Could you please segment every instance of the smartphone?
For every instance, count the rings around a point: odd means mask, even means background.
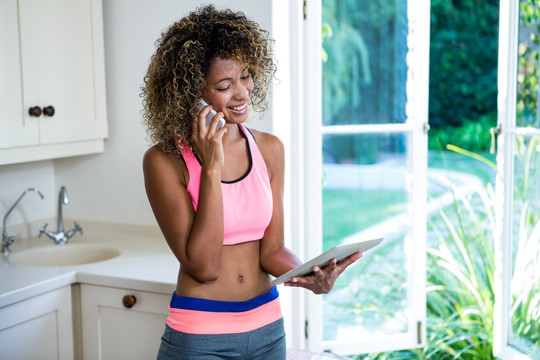
[[[214,109],[211,109],[206,118],[206,125],[209,126],[214,116],[218,114],[217,113]],[[216,127],[216,131],[218,130],[225,125],[225,120],[222,118],[220,118]],[[202,110],[205,106],[209,105],[202,99],[200,99],[200,110]]]

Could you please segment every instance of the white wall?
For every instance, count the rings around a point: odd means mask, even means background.
[[[53,161],[43,161],[31,163],[0,166],[0,213],[2,220],[7,212],[26,188],[35,187],[44,195],[43,201],[37,193],[28,192],[9,216],[6,222],[7,227],[13,224],[20,224],[27,223],[47,218],[54,213],[57,202],[57,195],[55,187],[55,179]],[[9,235],[19,235],[10,232]]]
[[[155,48],[155,43],[162,31],[175,21],[205,2],[194,0],[162,0],[158,1],[142,0],[104,0],[104,22],[109,128],[109,136],[102,154],[8,166],[0,166],[0,214],[4,214],[26,187],[33,186],[39,187],[46,197],[44,201],[33,195],[26,196],[8,220],[8,224],[18,224],[32,220],[56,217],[57,192],[62,184],[67,187],[70,203],[64,210],[65,217],[79,220],[82,226],[84,219],[132,224],[154,225],[155,221],[149,206],[144,189],[141,164],[142,156],[148,145],[140,114],[141,106],[140,89],[148,61]],[[272,1],[230,0],[213,2],[219,8],[226,7],[236,11],[241,11],[271,32],[272,20]],[[272,131],[271,118],[248,125],[266,131]]]

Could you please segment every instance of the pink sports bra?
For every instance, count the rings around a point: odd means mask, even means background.
[[[221,181],[224,218],[224,245],[232,245],[261,239],[271,219],[273,211],[273,203],[272,192],[265,162],[251,133],[247,136],[245,127],[240,124],[238,126],[247,143],[249,159],[249,167],[246,173],[238,179],[233,181]],[[190,195],[194,209],[197,211],[200,187],[200,181],[202,166],[199,158],[191,152],[190,148],[186,147],[180,151],[189,173],[189,181],[187,190]]]

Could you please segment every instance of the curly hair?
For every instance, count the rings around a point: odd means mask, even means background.
[[[229,10],[218,11],[212,4],[197,9],[169,27],[156,42],[157,49],[151,58],[142,88],[143,106],[142,113],[150,140],[166,153],[180,154],[176,145],[183,140],[192,149],[191,136],[193,120],[199,112],[199,100],[206,85],[206,80],[212,61],[217,58],[234,60],[246,65],[255,85],[250,99],[253,109],[263,113],[268,107],[266,96],[270,83],[276,72],[271,46],[273,42],[269,37],[269,33],[253,21],[249,20],[242,12],[233,12]]]

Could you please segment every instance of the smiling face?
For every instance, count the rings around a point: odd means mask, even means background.
[[[238,61],[230,59],[215,58],[211,63],[206,80],[206,86],[203,91],[203,97],[209,104],[213,105],[214,110],[223,112],[226,123],[237,124],[242,123],[246,121],[248,116],[248,105],[254,86],[253,80],[246,66]]]

